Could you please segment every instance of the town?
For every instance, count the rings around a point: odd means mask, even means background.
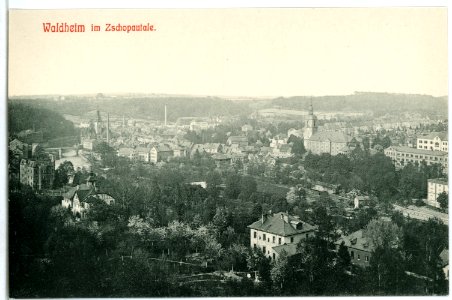
[[[448,138],[447,97],[362,93],[336,98],[309,97],[243,100],[232,100],[213,97],[180,99],[176,96],[110,95],[99,93],[91,96],[52,96],[12,98],[8,103],[9,250],[10,293],[12,297],[123,297],[246,296],[447,295],[449,282],[448,245]],[[407,99],[411,101],[410,107],[403,106]],[[401,108],[395,112],[391,105]]]

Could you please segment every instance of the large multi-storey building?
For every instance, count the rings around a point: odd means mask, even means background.
[[[27,185],[34,189],[40,190],[45,189],[52,188],[54,179],[55,165],[55,161],[52,155],[47,159],[38,159],[34,160],[22,159],[20,165],[20,184]]]
[[[442,178],[437,178],[439,179],[427,179],[428,185],[427,204],[440,208],[440,204],[438,203],[437,199],[440,194],[444,192],[448,194],[448,184],[447,180]]]
[[[429,134],[424,136],[418,136],[417,139],[417,149],[420,149],[436,151],[448,152],[448,137],[447,132],[433,132]]]
[[[250,243],[252,248],[261,250],[264,254],[266,256],[272,259],[277,259],[282,250],[285,250],[289,255],[295,253],[296,245],[302,240],[315,235],[316,227],[302,221],[296,216],[291,216],[286,213],[279,213],[273,214],[263,214],[261,219],[248,226],[250,229]]]
[[[420,165],[423,160],[427,165],[438,164],[442,165],[444,169],[448,169],[448,153],[446,152],[430,150],[409,148],[405,146],[390,146],[383,151],[385,155],[391,158],[397,168],[402,168],[410,162],[415,165]]]

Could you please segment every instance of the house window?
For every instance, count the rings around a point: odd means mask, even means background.
[[[306,234],[306,239],[310,238],[309,237],[309,234]]]
[[[258,232],[254,231],[254,238],[257,238],[257,233]]]
[[[263,234],[263,239],[265,242],[266,238],[266,234]]]
[[[360,254],[357,255],[357,260],[360,260]]]
[[[273,260],[275,260],[275,253],[273,253]]]
[[[291,237],[290,240],[291,243],[295,242],[294,241],[294,237]]]
[[[257,248],[256,244],[253,244],[253,248],[256,249]]]
[[[351,251],[350,255],[351,259],[354,259],[354,251]]]
[[[262,249],[264,254],[266,253],[266,247],[264,245]]]
[[[274,235],[273,237],[273,243],[277,242],[276,241],[276,237]]]
[[[369,262],[369,256],[365,256],[365,261],[368,262]]]
[[[278,238],[278,244],[281,245],[281,238]]]

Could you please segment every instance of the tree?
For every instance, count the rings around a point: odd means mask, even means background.
[[[344,240],[340,245],[338,251],[338,265],[342,267],[340,268],[347,269],[351,264],[351,258],[347,248],[345,245],[345,244]]]
[[[230,175],[226,177],[225,186],[226,184],[225,193],[226,197],[230,198],[231,199],[237,199],[240,193],[240,187],[241,179],[239,175],[235,174],[230,174]]]
[[[101,142],[95,146],[93,150],[98,153],[100,154],[101,158],[103,164],[109,166],[114,166],[116,163],[116,158],[117,158],[115,150],[105,142]]]
[[[247,266],[249,271],[257,271],[258,273],[259,278],[264,284],[265,285],[269,286],[271,283],[271,273],[270,271],[271,269],[269,260],[263,253],[260,249],[254,249],[248,254],[247,261]]]
[[[286,197],[287,202],[294,205],[298,204],[302,201],[305,200],[306,195],[306,191],[302,188],[295,187],[291,187],[289,191],[287,192]]]
[[[285,290],[285,286],[286,282],[290,280],[293,277],[291,273],[292,268],[289,264],[289,259],[288,255],[285,250],[282,250],[278,258],[274,263],[272,268],[271,269],[271,278],[273,283],[280,293],[283,293]]]
[[[214,171],[210,171],[212,172],[208,172],[207,175],[206,182],[207,186],[206,188],[209,195],[215,198],[219,196],[219,192],[220,192],[218,187],[222,182],[221,176],[218,172]]]
[[[442,209],[447,210],[448,208],[448,194],[446,192],[441,192],[437,198],[437,201]]]
[[[336,225],[333,220],[333,219],[327,212],[326,208],[323,206],[318,206],[314,209],[313,220],[314,218],[314,223],[318,226],[318,230],[316,234],[317,238],[323,239],[329,242],[334,241],[337,237],[336,229]]]
[[[373,292],[376,294],[391,295],[399,295],[404,293],[404,285],[407,280],[405,272],[405,264],[401,253],[396,249],[378,246],[372,255],[370,262],[370,273],[375,280],[374,282],[375,287]]]
[[[242,176],[240,182],[240,199],[247,200],[248,200],[253,193],[257,192],[257,185],[256,181],[253,177],[249,176]]]
[[[73,163],[69,161],[65,161],[59,165],[55,172],[55,176],[54,185],[55,188],[64,186],[64,185],[68,183],[68,175],[72,173],[73,175],[74,171]]]
[[[292,139],[293,143],[292,148],[292,152],[295,156],[300,157],[307,152],[304,146],[304,142],[303,139],[291,136],[290,138]]]
[[[369,222],[366,228],[366,232],[375,247],[380,247],[384,249],[388,248],[392,248],[401,246],[403,237],[401,228],[391,221],[387,221],[382,219],[374,219]]]

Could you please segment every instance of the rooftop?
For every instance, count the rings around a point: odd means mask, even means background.
[[[419,139],[429,139],[429,140],[433,139],[437,137],[443,141],[447,141],[448,139],[448,133],[446,132],[432,132],[426,135],[422,135],[417,137]]]
[[[281,251],[285,251],[289,256],[296,254],[297,246],[297,244],[295,243],[290,243],[292,244],[287,244],[275,246],[273,248],[274,251],[280,255],[283,252]]]
[[[263,215],[261,219],[255,222],[248,226],[249,228],[258,230],[281,236],[289,236],[303,233],[313,231],[318,227],[309,224],[300,220],[297,216],[291,216],[286,213],[281,212],[274,214],[267,214]]]
[[[346,247],[348,247],[364,251],[371,252],[373,251],[375,247],[374,246],[370,238],[366,237],[364,230],[359,230],[357,231],[350,234],[351,235],[341,237],[337,242],[336,240],[336,244],[339,245],[343,242],[344,242]]]
[[[351,137],[341,132],[327,131],[321,131],[313,134],[308,140],[313,141],[324,141],[328,140],[332,142],[341,143],[346,143],[350,141]]]

